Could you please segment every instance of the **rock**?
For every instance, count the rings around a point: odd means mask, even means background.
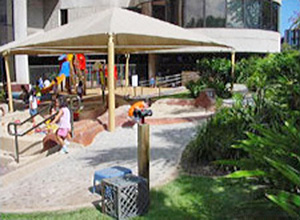
[[[214,107],[216,101],[215,100],[215,96],[213,91],[211,90],[204,90],[202,93],[201,91],[199,95],[195,100],[195,107],[201,107],[206,109],[206,110],[210,109]]]
[[[4,103],[1,103],[0,106],[0,117],[1,117],[5,116],[8,112],[8,105]]]
[[[43,152],[48,151],[48,155],[56,152],[59,151],[60,147],[55,135],[56,134],[48,134],[43,140],[43,150],[42,150]]]

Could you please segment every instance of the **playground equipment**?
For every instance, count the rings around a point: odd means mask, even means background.
[[[55,83],[54,80],[53,80],[49,86],[42,89],[41,92],[42,94],[46,94],[50,92],[52,89]],[[56,77],[57,81],[57,83],[58,85],[66,79],[66,76],[64,74],[60,74],[62,75]]]

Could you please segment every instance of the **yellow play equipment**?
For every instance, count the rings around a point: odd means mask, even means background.
[[[54,83],[55,85],[54,79],[49,86],[44,88],[41,90],[42,94],[44,94],[48,93],[52,90]],[[58,85],[65,80],[66,76],[65,78],[65,74],[61,74],[61,75],[56,77]]]

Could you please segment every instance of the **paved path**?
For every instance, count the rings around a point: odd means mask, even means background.
[[[0,178],[0,202],[1,212],[24,212],[45,211],[65,209],[74,209],[80,207],[91,206],[99,201],[100,197],[96,194],[91,194],[92,180],[94,171],[116,165],[124,166],[133,170],[135,175],[137,172],[137,138],[136,127],[131,128],[119,128],[113,133],[104,131],[97,135],[90,147],[81,148],[71,148],[69,154],[63,155],[57,153],[34,163],[22,169],[14,171]],[[187,123],[162,125],[151,125],[151,157],[150,172],[151,188],[165,183],[174,176],[183,149],[195,134],[198,123],[192,122]]]

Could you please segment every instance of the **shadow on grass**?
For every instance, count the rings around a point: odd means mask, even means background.
[[[136,218],[134,219],[152,219],[177,220],[186,219],[190,220],[203,219],[231,219],[289,219],[281,210],[270,203],[265,201],[250,205],[253,200],[257,198],[260,193],[252,190],[250,185],[244,181],[219,178],[214,178],[194,177],[182,176],[173,182],[158,190],[151,190],[151,205],[149,213],[145,216]]]
[[[245,220],[270,220],[289,219],[280,209],[271,205],[271,203],[258,203],[253,206],[248,203],[259,197],[260,193],[251,188],[251,184],[241,180],[236,180],[220,178],[216,178],[181,176],[179,178],[159,189],[151,190],[150,196],[151,198],[151,203],[149,211],[145,216],[135,217],[135,220],[200,220],[204,219],[213,220]],[[113,219],[101,212],[100,200],[93,202],[94,208],[88,208],[70,212],[53,212],[43,213],[21,214],[0,214],[1,219],[37,219],[41,220],[50,219],[61,219],[65,220],[74,219],[97,219],[106,220]]]

